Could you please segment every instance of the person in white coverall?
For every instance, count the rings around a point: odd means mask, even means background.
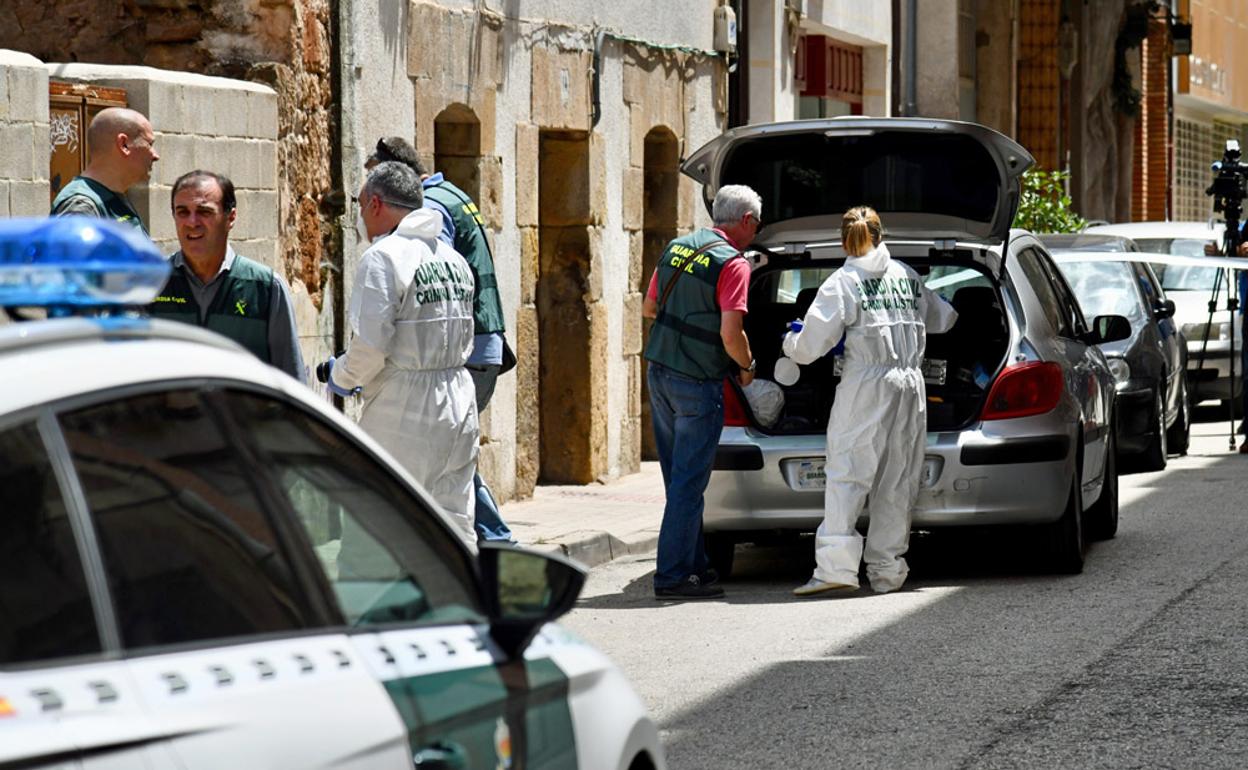
[[[782,351],[799,364],[808,364],[824,356],[845,336],[844,365],[827,428],[825,517],[816,534],[816,566],[811,580],[793,591],[801,597],[838,589],[858,589],[860,560],[865,557],[871,588],[880,593],[899,590],[909,573],[903,554],[907,551],[912,507],[917,497],[926,440],[926,392],[921,368],[928,330],[938,333],[949,330],[958,316],[951,306],[930,291],[913,269],[891,259],[887,247],[881,243],[882,227],[876,211],[860,206],[844,214],[841,239],[847,256],[846,264],[823,282],[804,319],[801,329],[786,334]],[[869,500],[869,528],[865,543],[855,528],[858,517]]]
[[[372,169],[358,196],[357,228],[371,244],[359,261],[346,319],[354,335],[345,354],[330,361],[327,381],[333,391],[342,395],[360,394],[365,401],[359,425],[395,457],[457,523],[466,542],[475,545],[473,480],[478,452],[478,423],[473,382],[465,366],[473,345],[473,276],[465,259],[437,237],[442,225],[438,212],[422,208],[421,180],[402,163],[385,162]]]

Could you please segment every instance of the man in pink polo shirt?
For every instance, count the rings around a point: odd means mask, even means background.
[[[666,502],[660,531],[654,587],[657,599],[710,599],[724,595],[707,560],[702,532],[703,494],[708,483],[723,424],[723,379],[734,374],[743,386],[752,382],[755,364],[744,328],[750,270],[740,251],[752,242],[760,226],[761,200],[756,192],[740,184],[721,187],[712,205],[713,227],[700,229],[671,242],[660,257],[643,305],[643,317],[655,319],[646,350],[652,422],[666,490]]]

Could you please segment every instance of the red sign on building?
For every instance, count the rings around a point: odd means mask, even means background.
[[[861,114],[863,98],[863,48],[820,35],[805,35],[799,39],[795,62],[795,80],[799,83],[801,95],[838,100],[851,104],[854,114]]]

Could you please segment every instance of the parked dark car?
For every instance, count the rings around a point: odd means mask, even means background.
[[[1146,263],[1104,259],[1107,255],[1094,252],[1053,250],[1053,256],[1088,317],[1110,313],[1127,317],[1133,330],[1129,338],[1101,345],[1115,379],[1118,398],[1117,445],[1122,470],[1156,471],[1165,468],[1168,453],[1186,454],[1190,432],[1190,404],[1186,382],[1187,342],[1173,321],[1175,304],[1167,298],[1151,266]]]

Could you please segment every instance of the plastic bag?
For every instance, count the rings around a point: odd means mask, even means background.
[[[742,390],[753,414],[758,423],[765,427],[770,427],[776,423],[783,411],[785,403],[785,398],[782,388],[776,383],[769,380],[755,379],[748,385],[743,387]]]

